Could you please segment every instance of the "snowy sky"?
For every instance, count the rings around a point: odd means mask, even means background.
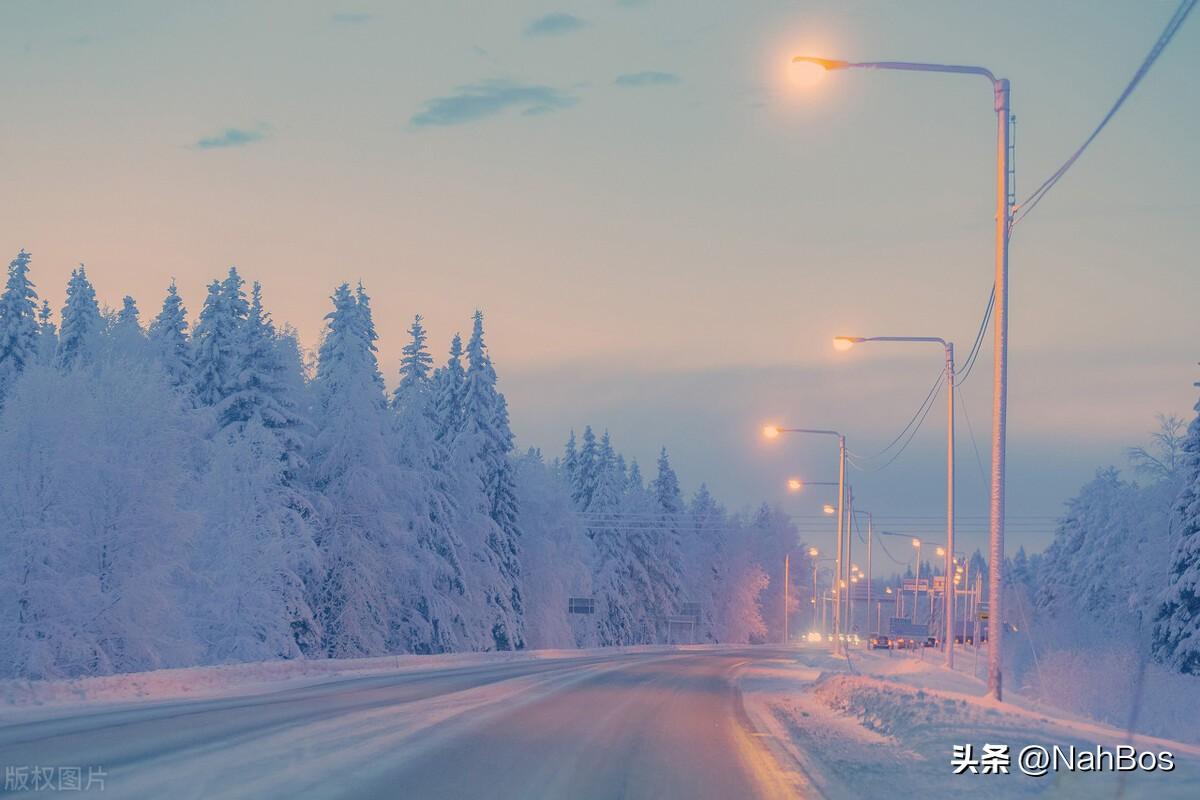
[[[733,507],[765,497],[808,515],[824,498],[786,499],[781,480],[793,471],[818,481],[833,477],[832,452],[819,440],[764,447],[756,435],[763,420],[843,429],[858,452],[877,452],[909,418],[939,368],[937,351],[893,348],[835,355],[832,334],[944,336],[969,349],[991,282],[993,120],[990,89],[980,78],[840,73],[806,86],[786,68],[790,54],[980,63],[1011,79],[1018,124],[1018,194],[1031,190],[1086,136],[1132,74],[1176,6],[1174,2],[872,2],[314,3],[14,2],[0,6],[0,186],[0,251],[31,250],[40,291],[58,308],[70,267],[84,260],[105,304],[132,293],[149,317],[173,275],[195,315],[207,281],[233,264],[264,283],[269,307],[314,346],[335,283],[362,278],[374,298],[384,371],[393,374],[411,314],[424,313],[439,351],[477,305],[487,312],[490,343],[520,442],[557,449],[570,426],[609,427],[619,448],[646,463],[667,444],[688,489],[704,478]],[[1011,514],[1052,515],[1079,484],[1151,428],[1155,411],[1191,412],[1200,326],[1196,182],[1200,181],[1200,20],[1191,19],[1126,108],[1065,180],[1015,233],[1012,260]],[[939,404],[905,456],[884,472],[851,475],[863,504],[882,514],[941,513],[943,412]],[[991,364],[985,357],[964,391],[985,466]],[[960,430],[962,513],[984,514],[982,478],[966,424]],[[1010,541],[1040,547],[1043,537],[1028,529]]]

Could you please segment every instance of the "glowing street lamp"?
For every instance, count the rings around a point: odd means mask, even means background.
[[[994,294],[992,464],[990,488],[989,563],[990,616],[997,621],[1004,619],[1001,608],[1003,589],[1006,446],[1007,363],[1009,314],[1008,277],[1008,249],[1014,209],[1010,195],[1011,182],[1010,161],[1010,82],[979,66],[953,65],[912,62],[853,62],[809,56],[796,56],[792,62],[817,65],[827,71],[847,69],[891,70],[980,75],[992,84],[995,113],[997,117],[995,181],[995,281]],[[997,701],[1002,700],[1002,624],[995,624],[991,633],[988,660],[988,691]],[[857,343],[852,337],[845,337],[837,347],[847,348]]]
[[[938,556],[945,556],[945,572],[949,574],[952,558],[947,552],[953,553],[955,526],[955,391],[956,375],[953,343],[938,337],[861,337],[839,336],[834,339],[835,349],[848,349],[855,344],[875,342],[914,343],[935,343],[941,345],[945,358],[944,374],[947,397],[947,432],[946,455],[947,474],[946,535],[946,549],[938,548]],[[954,668],[954,610],[949,606],[945,616],[945,662],[948,667]]]
[[[804,486],[803,481],[797,478],[790,478],[787,482],[787,489],[792,492],[797,492],[802,490]]]
[[[846,493],[845,488],[846,447],[844,435],[837,431],[824,429],[786,428],[771,424],[763,427],[762,433],[765,438],[774,440],[782,433],[789,433],[834,436],[838,441],[839,464],[838,483],[838,522],[836,568],[837,577],[840,579],[843,573],[842,568],[843,563],[842,556],[844,548],[844,517],[843,510]],[[834,617],[835,634],[841,634],[840,608],[836,608]],[[840,647],[840,635],[835,635],[836,647]]]

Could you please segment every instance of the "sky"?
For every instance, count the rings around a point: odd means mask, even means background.
[[[829,344],[834,334],[942,336],[969,351],[992,283],[994,123],[991,89],[982,78],[874,72],[829,73],[816,80],[789,67],[791,55],[981,64],[1012,80],[1018,195],[1024,197],[1084,140],[1134,72],[1176,7],[1172,2],[635,2],[547,3],[81,2],[9,0],[0,6],[0,252],[29,249],[40,293],[59,309],[70,269],[83,261],[105,305],[134,295],[148,320],[174,277],[194,318],[208,282],[233,266],[262,283],[269,310],[315,348],[335,285],[361,279],[374,300],[382,368],[391,381],[412,315],[424,314],[438,358],[480,307],[519,445],[557,453],[571,428],[609,429],[617,447],[648,469],[665,445],[688,491],[703,481],[733,510],[767,499],[808,521],[826,499],[817,486],[789,497],[784,479],[831,480],[837,465],[829,441],[792,438],[768,444],[758,435],[763,422],[839,429],[861,457],[879,452],[909,420],[941,367],[936,347],[879,345],[838,354]],[[1190,417],[1196,398],[1200,151],[1200,19],[1190,19],[1131,100],[1070,173],[1016,230],[1012,239],[1008,543],[1041,549],[1064,502],[1103,464],[1125,465],[1123,448],[1144,441],[1159,411]],[[935,525],[944,508],[945,411],[940,401],[903,455],[885,469],[849,474],[859,503],[888,524]],[[957,451],[963,546],[983,545],[992,363],[990,340],[962,392]],[[829,528],[818,520],[801,523],[814,539]]]

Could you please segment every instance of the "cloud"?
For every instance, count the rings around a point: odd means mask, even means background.
[[[525,36],[542,36],[566,34],[586,27],[587,23],[571,14],[558,12],[548,14],[533,21],[525,29]]]
[[[243,146],[265,139],[265,133],[260,129],[255,130],[234,128],[229,128],[217,134],[199,139],[194,145],[195,149],[207,150]]]
[[[410,122],[419,127],[458,125],[492,116],[509,109],[519,109],[522,115],[530,116],[543,114],[571,106],[576,102],[576,98],[557,88],[495,80],[459,87],[453,95],[433,98],[427,101],[423,110],[412,117]]]
[[[621,87],[632,88],[651,86],[657,86],[678,84],[681,80],[678,75],[672,73],[657,71],[642,71],[635,73],[623,74],[614,79],[614,84]]]
[[[338,12],[331,15],[331,20],[336,23],[351,24],[360,24],[368,22],[372,19],[372,14],[361,12]]]

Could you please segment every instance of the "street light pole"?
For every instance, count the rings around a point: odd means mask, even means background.
[[[1009,79],[998,78],[986,67],[906,62],[854,62],[805,56],[797,56],[792,61],[817,64],[827,70],[855,68],[981,75],[992,83],[996,117],[995,230],[995,257],[994,358],[992,432],[992,454],[989,515],[989,621],[997,623],[989,625],[988,692],[998,701],[1002,700],[1002,600],[1004,549],[1008,332],[1009,323],[1008,252],[1012,221],[1010,145],[1011,92]]]
[[[947,438],[946,443],[947,493],[945,565],[944,569],[946,577],[951,574],[953,563],[955,524],[955,395],[956,374],[953,343],[939,337],[906,337],[902,336],[862,337],[839,336],[834,339],[835,348],[848,349],[857,344],[874,342],[923,343],[937,343],[943,347],[945,359],[944,376],[947,395]],[[944,643],[945,662],[948,667],[954,668],[954,644],[953,640],[954,616],[952,604],[946,603]],[[931,575],[931,600],[932,604],[932,579]]]
[[[789,575],[789,568],[790,552],[785,553],[783,593],[783,645],[789,644],[788,629],[788,588],[790,580]]]
[[[793,433],[836,436],[838,441],[839,456],[838,501],[837,511],[838,517],[836,574],[834,584],[835,597],[838,601],[834,609],[835,650],[842,649],[839,635],[841,630],[840,609],[840,583],[844,562],[842,558],[843,550],[845,485],[846,448],[845,436],[839,432],[825,429],[785,428],[770,425],[763,428],[763,435],[770,440],[776,438],[782,433]]]

